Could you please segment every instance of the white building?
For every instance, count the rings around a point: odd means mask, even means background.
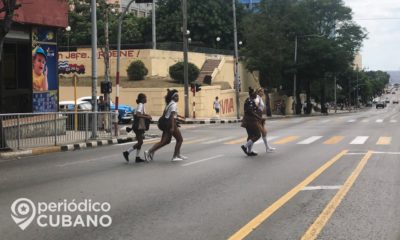
[[[146,17],[151,15],[152,7],[152,3],[137,3],[133,2],[130,6],[129,12],[133,12],[137,17]],[[120,11],[124,11],[130,1],[131,0],[108,0],[108,3],[116,3],[120,5]]]

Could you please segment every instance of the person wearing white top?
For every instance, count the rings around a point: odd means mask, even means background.
[[[262,120],[260,123],[260,130],[264,144],[265,144],[266,150],[268,152],[273,152],[277,149],[275,148],[270,146],[267,141],[267,130],[265,127],[265,120]],[[264,95],[264,89],[262,88],[258,88],[257,91],[257,97],[255,100],[257,106],[260,112],[263,113],[265,106],[264,102],[262,98]]]
[[[167,105],[164,110],[164,114],[163,114],[168,121],[167,128],[163,130],[162,136],[160,142],[157,143],[147,151],[144,152],[146,160],[149,161],[153,160],[154,154],[157,150],[170,143],[173,136],[176,140],[176,143],[174,153],[171,161],[181,161],[187,159],[187,157],[183,156],[180,152],[183,141],[183,138],[178,125],[178,121],[184,119],[182,116],[178,115],[177,104],[179,100],[178,90],[168,90],[168,94],[164,97]]]
[[[220,107],[220,103],[218,97],[219,96],[217,96],[214,101],[213,106],[214,109],[216,113],[216,116],[219,117]]]
[[[135,150],[136,150],[136,157],[135,162],[145,162],[145,160],[140,158],[140,151],[143,144],[145,130],[147,129],[147,126],[146,126],[152,118],[151,117],[151,116],[145,113],[145,103],[147,103],[147,98],[145,94],[141,93],[140,93],[137,98],[136,102],[138,103],[137,108],[135,112],[135,117],[133,125],[131,130],[133,130],[136,136],[137,142],[136,144],[131,147],[126,151],[123,152],[123,155],[126,161],[129,162],[129,154]],[[143,126],[139,126],[140,124],[140,118],[143,118],[145,121],[145,127],[146,129],[143,129]]]

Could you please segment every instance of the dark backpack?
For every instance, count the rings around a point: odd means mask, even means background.
[[[167,130],[169,126],[168,127],[169,123],[169,118],[166,118],[165,115],[167,111],[171,105],[168,105],[164,111],[162,116],[159,118],[157,126],[158,126],[158,127],[161,131],[165,131]]]

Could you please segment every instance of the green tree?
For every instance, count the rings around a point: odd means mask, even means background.
[[[200,1],[196,0],[188,0],[188,28],[190,31],[190,37],[194,43],[208,47],[229,49],[233,49],[233,23],[232,2],[224,0],[204,0]],[[182,26],[182,9],[180,0],[159,0],[157,3],[157,38],[159,42],[182,42],[182,34],[181,30]],[[243,8],[238,3],[237,12],[237,20],[240,24],[244,12]],[[218,44],[216,40],[217,36],[218,37],[222,38]]]
[[[325,104],[328,81],[333,80],[334,75],[346,70],[352,63],[356,54],[361,46],[363,40],[366,36],[362,28],[352,21],[351,9],[345,6],[342,0],[327,1],[323,0],[266,0],[261,3],[259,12],[251,15],[246,18],[245,24],[253,27],[247,29],[245,34],[247,45],[242,54],[245,60],[247,67],[250,71],[260,71],[260,83],[266,87],[275,87],[282,86],[289,95],[293,92],[293,73],[297,72],[297,85],[296,100],[300,103],[299,92],[306,91],[307,95],[308,109],[311,109],[311,97],[320,100],[322,107],[322,112],[326,111]],[[297,63],[294,66],[294,44],[296,36],[298,40]],[[333,86],[333,82],[328,86]]]
[[[171,77],[171,78],[178,82],[182,84],[184,83],[184,64],[183,62],[179,62],[175,64],[169,67],[169,73]],[[188,65],[188,79],[189,83],[194,81],[198,78],[200,71],[198,67],[194,64],[189,62]]]
[[[59,44],[62,46],[67,46],[69,36],[69,46],[86,46],[91,45],[91,23],[90,0],[70,0],[70,5],[73,6],[71,11],[69,13],[69,25],[71,26],[71,30],[69,33],[64,30],[59,30]],[[99,47],[104,46],[105,42],[105,35],[104,31],[106,15],[108,12],[110,44],[112,45],[116,45],[117,41],[118,20],[119,16],[118,10],[120,5],[116,4],[109,4],[104,0],[98,0],[97,17],[98,39]],[[147,33],[143,30],[149,19],[139,18],[132,13],[127,13],[124,17],[122,27],[121,43],[125,44],[144,43],[145,38],[143,34]],[[110,11],[114,8],[115,12]]]
[[[138,80],[143,80],[146,75],[148,74],[148,70],[143,62],[139,60],[132,62],[129,66],[127,70],[128,79],[131,80],[137,81]]]

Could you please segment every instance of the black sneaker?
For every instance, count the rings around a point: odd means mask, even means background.
[[[247,155],[252,156],[257,156],[258,154],[252,151],[253,152],[251,152]]]
[[[250,156],[248,152],[247,153],[247,148],[243,145],[242,144],[241,148],[246,155],[249,156]]]
[[[123,155],[124,157],[127,162],[129,162],[129,152],[125,151],[124,150]]]
[[[135,162],[137,163],[146,162],[146,160],[139,158],[141,157],[136,157]]]

